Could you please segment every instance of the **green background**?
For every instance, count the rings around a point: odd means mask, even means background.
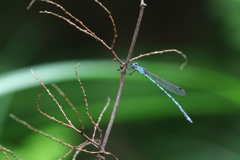
[[[185,60],[175,52],[142,58],[138,61],[139,65],[162,78],[182,87],[188,94],[184,97],[170,94],[177,100],[192,119],[194,123],[190,124],[184,117],[175,104],[151,82],[138,73],[126,77],[122,96],[116,118],[106,149],[121,159],[137,159],[142,160],[153,159],[176,160],[208,160],[212,159],[225,160],[240,160],[240,154],[240,97],[239,55],[240,51],[240,0],[210,0],[200,1],[154,0],[147,3],[134,54],[136,56],[153,51],[168,49],[178,49],[188,56],[189,62],[182,71],[179,67]],[[107,102],[107,97],[111,97],[111,103],[104,115],[100,126],[104,132],[107,126],[117,93],[120,75],[118,62],[113,62],[113,55],[96,40],[80,32],[64,21],[51,15],[39,14],[39,10],[49,10],[64,15],[62,11],[54,6],[41,2],[36,2],[30,10],[25,9],[30,1],[5,1],[1,0],[0,6],[0,144],[11,150],[21,158],[28,160],[48,160],[59,159],[70,149],[30,130],[10,118],[8,114],[12,113],[39,129],[67,143],[77,145],[84,141],[83,137],[70,129],[51,121],[37,112],[35,105],[40,90],[39,84],[31,74],[30,69],[34,70],[35,74],[45,83],[62,106],[73,123],[77,126],[77,120],[70,108],[50,84],[55,83],[62,89],[78,110],[82,119],[88,135],[92,134],[93,127],[85,114],[85,104],[83,100],[83,96],[74,72],[74,65],[81,63],[78,72],[86,92],[89,104],[89,110],[95,121]],[[101,2],[111,11],[118,30],[118,37],[116,42],[115,51],[122,60],[126,59],[139,11],[139,0],[129,1],[112,1],[102,0]],[[92,0],[78,1],[74,0],[62,1],[56,1],[78,18],[108,44],[110,45],[113,35],[111,23],[106,12]],[[50,115],[63,121],[65,120],[53,101],[45,91],[40,104],[41,109]],[[94,159],[95,155],[80,153],[78,159]],[[0,153],[0,159],[4,159],[4,155]],[[95,150],[91,146],[86,149]],[[71,160],[72,154],[66,158]]]

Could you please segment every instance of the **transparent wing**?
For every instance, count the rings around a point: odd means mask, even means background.
[[[156,82],[157,83],[164,88],[173,93],[181,96],[185,96],[186,94],[184,90],[182,88],[175,85],[163,79],[162,79],[155,75],[147,71],[146,70],[146,74],[153,78]]]

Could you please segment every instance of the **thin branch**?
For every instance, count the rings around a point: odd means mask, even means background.
[[[14,119],[16,121],[22,124],[27,127],[31,130],[45,136],[46,137],[47,137],[53,140],[62,144],[63,145],[67,146],[71,148],[74,148],[72,145],[65,143],[60,140],[59,140],[54,137],[39,130],[31,126],[31,125],[24,121],[16,117],[15,115],[11,114],[10,113],[10,117]]]
[[[87,146],[93,143],[90,143],[92,142],[86,141],[82,143],[79,145],[75,147],[78,149],[82,149]],[[83,150],[76,150],[76,152],[75,152],[72,160],[74,160],[78,157],[76,156]],[[99,143],[99,139],[94,139],[95,142]]]
[[[84,25],[82,21],[79,20],[75,17],[63,7],[57,3],[49,0],[35,0],[31,1],[31,2],[28,7],[28,9],[32,6],[35,1],[40,1],[44,2],[49,3],[61,9],[64,13],[72,18],[81,25],[82,25],[83,29],[84,27],[86,31],[87,32],[94,35],[94,31],[93,33],[88,27]],[[48,14],[52,14],[53,13],[53,15],[58,17],[59,15],[59,18],[66,18],[62,16],[61,16],[58,14],[51,12],[52,13],[48,13]],[[44,12],[48,12],[46,11],[40,11],[40,13]],[[72,22],[74,24],[71,24],[71,25],[75,24],[74,25],[78,26],[76,24]]]
[[[59,93],[65,100],[74,112],[78,120],[80,127],[81,125],[82,131],[84,131],[84,127],[81,119],[80,118],[79,114],[78,113],[78,112],[74,106],[67,97],[64,93],[56,84],[52,84],[52,85]]]
[[[119,159],[114,155],[112,153],[106,152],[105,153],[101,153],[96,156],[96,160],[105,160],[105,156],[108,155],[110,155],[111,156],[117,160]]]
[[[126,73],[127,66],[132,55],[133,51],[136,41],[136,40],[140,26],[144,11],[146,5],[142,0],[141,3],[139,16],[135,30],[134,34],[130,48],[126,61],[125,65],[123,67],[122,73],[120,81],[120,84],[117,96],[112,113],[107,129],[101,146],[103,150],[104,148],[104,151],[111,131],[111,130],[116,114],[119,104],[123,88],[124,84],[125,77]],[[99,158],[99,155],[98,156]]]
[[[55,141],[60,143],[65,146],[67,146],[71,148],[71,150],[64,155],[61,159],[65,158],[65,157],[71,153],[73,149],[76,149],[78,151],[82,151],[88,153],[94,154],[99,153],[104,153],[106,152],[101,151],[99,152],[89,151],[85,149],[82,149],[82,148],[87,145],[84,144],[87,142],[89,144],[91,144],[100,149],[102,148],[98,146],[98,139],[92,140],[91,139],[89,140],[85,134],[84,137],[88,139],[88,140],[83,143],[78,146],[73,146],[69,144],[65,143],[60,140],[56,139],[56,138],[41,131],[31,126],[31,125],[24,121],[16,117],[15,115],[11,114],[10,113],[10,117],[14,119],[16,121],[24,125],[30,129],[30,130],[34,130],[33,131],[43,135],[46,137],[47,137]],[[112,154],[108,152],[105,153],[110,155]],[[10,152],[12,154],[10,151],[3,149],[6,151]],[[67,126],[71,128],[73,127]],[[79,147],[79,146],[83,146],[83,147]]]
[[[126,69],[128,65],[129,61],[132,56],[133,51],[135,46],[138,34],[140,27],[140,26],[142,19],[145,7],[146,7],[146,5],[143,0],[141,0],[140,9],[140,11],[136,26],[133,37],[131,45],[129,51],[125,64],[124,68],[123,66],[123,71],[121,71],[125,73],[126,71]]]
[[[102,150],[98,143],[97,143],[90,138],[85,134],[83,133],[85,132],[78,130],[74,125],[73,126],[71,122],[67,117],[65,113],[62,109],[62,108],[55,98],[54,97],[49,90],[38,77],[34,74],[33,70],[31,70],[33,75],[36,79],[41,85],[48,93],[56,103],[63,114],[65,118],[66,118],[69,123],[70,124],[67,124],[54,118],[55,117],[52,117],[40,110],[39,105],[41,99],[42,93],[44,91],[41,91],[38,97],[38,99],[36,103],[37,110],[43,115],[51,120],[52,120],[58,123],[67,127],[71,128],[84,136],[88,141],[92,142],[92,144],[101,150]]]
[[[10,159],[5,151],[5,150],[0,144],[0,148],[5,156],[7,160],[11,160]]]
[[[71,122],[67,117],[65,113],[62,109],[62,107],[54,97],[50,91],[38,77],[34,74],[33,70],[31,70],[32,72],[32,74],[35,78],[41,85],[41,91],[38,97],[36,104],[37,109],[41,114],[50,119],[65,126],[73,129],[84,136],[87,140],[87,141],[82,144],[81,144],[78,146],[72,146],[69,144],[64,143],[59,140],[36,129],[32,127],[27,123],[26,122],[19,119],[12,115],[10,116],[13,118],[17,121],[23,124],[32,130],[52,139],[64,145],[66,145],[77,150],[78,151],[82,151],[87,153],[96,154],[100,154],[111,155],[114,157],[113,153],[105,152],[100,145],[99,140],[91,138],[84,134],[84,132],[77,129]],[[69,123],[70,124],[67,124],[52,117],[45,113],[40,110],[39,106],[41,99],[43,91],[44,88],[47,92],[48,92],[49,96],[53,99],[59,108],[66,119]],[[100,139],[102,139],[102,132],[98,125],[100,121],[102,116],[106,109],[109,104],[109,99],[107,104],[104,108],[98,120],[97,124],[94,122],[91,116],[88,111],[88,104],[85,91],[82,85],[81,81],[79,77],[76,68],[81,64],[79,64],[75,66],[75,72],[77,77],[84,96],[84,100],[86,103],[86,113],[91,121],[94,125],[94,132],[96,132],[96,127],[98,130],[100,135]],[[100,150],[101,151],[96,152],[92,151],[87,151],[89,150],[79,148],[79,146],[84,146],[84,143],[90,143]],[[53,85],[65,99],[65,100],[71,104],[70,102],[62,91],[55,85]],[[64,155],[61,159],[65,158],[66,156],[72,152],[72,148],[69,152]]]
[[[108,96],[107,103],[103,109],[98,119],[97,126],[99,126],[99,124],[104,113],[108,107],[110,103],[110,99]],[[96,129],[98,128],[94,127],[94,130],[92,138],[93,140],[95,137]],[[102,140],[103,139],[100,139],[100,144]]]
[[[57,160],[61,160],[67,157],[75,148],[74,147],[70,149],[64,156]]]
[[[143,0],[141,0],[140,6],[147,6],[147,4],[143,2],[145,1]]]
[[[27,8],[28,9],[30,9],[31,8],[33,4],[36,0],[32,0],[29,4]]]
[[[102,139],[102,131],[94,121],[92,117],[89,112],[87,97],[87,96],[81,81],[78,75],[77,68],[79,65],[80,67],[80,63],[76,65],[75,68],[75,73],[79,83],[81,89],[83,94],[86,108],[86,113],[90,120],[94,126],[95,127],[98,129],[99,133],[100,139]]]
[[[69,12],[63,7],[57,3],[49,0],[40,0],[38,1],[43,1],[51,4],[61,9],[64,13],[72,18],[77,22],[84,28],[88,31],[87,32],[91,33],[91,34],[95,35],[95,33],[90,30],[85,24],[84,26],[84,23],[78,19]]]
[[[79,20],[71,14],[63,7],[57,3],[49,0],[32,0],[27,8],[28,10],[32,6],[35,1],[42,1],[54,5],[62,10],[67,15],[74,19],[77,23],[78,22],[81,26],[86,29],[83,29],[81,28],[70,20],[60,15],[53,12],[47,11],[40,11],[40,13],[44,13],[53,15],[64,20],[69,23],[69,24],[74,26],[76,28],[82,32],[83,32],[88,35],[92,36],[94,38],[98,41],[102,43],[105,47],[111,51],[115,58],[114,60],[120,61],[119,62],[120,64],[124,64],[123,63],[114,51],[114,47],[117,36],[117,31],[116,26],[114,20],[111,15],[111,13],[106,7],[102,5],[102,3],[96,0],[94,1],[97,2],[109,15],[109,17],[112,23],[113,27],[114,34],[113,39],[111,46],[111,47],[109,46],[93,32],[83,24],[83,22]]]
[[[64,20],[68,23],[76,28],[80,31],[85,33],[86,34],[91,36],[102,43],[102,44],[110,50],[111,48],[101,39],[96,36],[96,35],[85,29],[83,29],[78,26],[69,19],[66,18],[53,12],[48,11],[44,10],[46,11],[40,11],[40,13],[43,13],[52,15]]]
[[[45,136],[46,137],[47,137],[57,142],[63,144],[61,145],[67,146],[71,148],[70,151],[69,151],[61,158],[59,159],[63,159],[64,158],[71,153],[73,149],[75,149],[79,151],[83,151],[84,152],[94,154],[99,153],[101,152],[88,151],[77,146],[73,146],[67,143],[62,142],[62,141],[57,139],[54,137],[39,130],[31,126],[31,125],[24,121],[16,117],[15,115],[11,114],[10,113],[10,117],[14,119],[16,121],[24,125],[30,129],[30,130],[34,130],[33,131]],[[89,141],[91,142],[87,141],[97,147],[98,148],[100,148],[96,146],[98,145],[94,145],[95,142],[95,144],[98,142],[93,141]],[[6,151],[10,152],[12,155],[11,151],[10,151],[3,149]],[[108,154],[108,152],[105,153]],[[80,146],[83,144],[79,145]]]
[[[185,61],[180,67],[180,69],[184,69],[183,68],[188,62],[187,56],[180,51],[179,51],[175,49],[168,49],[170,50],[156,51],[152,52],[141,55],[138,56],[131,59],[130,62],[134,60],[136,60],[143,57],[148,56],[155,54],[162,54],[166,52],[176,52],[181,55],[182,55],[182,56],[185,60]]]
[[[94,1],[97,2],[109,15],[109,17],[112,23],[113,27],[114,34],[112,43],[111,47],[111,51],[115,50],[114,49],[115,42],[117,37],[117,31],[115,23],[110,11],[103,5],[102,4],[102,3],[97,0]],[[115,57],[119,57],[114,53],[116,52],[113,53]]]
[[[83,143],[80,145],[76,147],[80,149],[81,149],[88,145],[92,144],[93,143],[87,141]],[[80,150],[76,150],[76,151],[73,156],[72,160],[76,160],[77,156],[81,151]]]
[[[18,160],[22,160],[16,156],[12,151],[0,145],[0,150],[2,150],[2,151],[6,157],[6,159],[10,160],[10,159],[6,153],[7,151],[9,153]],[[5,153],[5,151],[6,151],[6,152]]]
[[[73,126],[71,122],[71,120],[69,120],[67,116],[63,110],[62,107],[54,97],[51,93],[50,91],[43,83],[34,73],[33,70],[31,70],[32,74],[36,80],[40,83],[43,88],[48,92],[49,96],[51,96],[51,98],[52,98],[59,108],[59,109],[62,113],[65,118],[69,124]]]
[[[110,120],[108,124],[108,125],[103,141],[101,146],[104,151],[107,143],[107,141],[108,140],[111,130],[116,114],[119,104],[123,88],[124,85],[125,75],[122,74],[121,76],[119,89],[118,92],[114,106]]]

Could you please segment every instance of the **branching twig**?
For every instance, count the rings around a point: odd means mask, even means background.
[[[10,159],[6,153],[7,151],[9,153],[18,160],[22,160],[20,158],[15,155],[12,151],[0,145],[0,150],[2,150],[2,151],[6,157],[6,159],[10,160]],[[6,152],[5,153],[5,151],[6,151]]]
[[[59,140],[54,137],[39,130],[31,126],[31,125],[24,121],[16,117],[15,115],[11,114],[10,113],[10,117],[14,119],[16,121],[24,125],[30,129],[31,130],[40,134],[44,135],[44,136],[49,138],[53,140],[62,144],[63,145],[67,146],[71,148],[74,148],[72,145],[65,143],[60,140]]]
[[[77,149],[82,149],[87,146],[93,143],[89,142],[90,141],[84,141],[86,142],[79,144],[81,145],[76,146]],[[72,160],[75,160],[77,156],[81,151],[82,150],[76,150],[76,151],[74,155]],[[98,140],[98,139],[93,140],[98,143],[99,143]]]
[[[77,68],[80,64],[80,63],[76,65],[75,68],[75,73],[79,83],[81,89],[83,94],[86,108],[86,113],[92,123],[93,125],[94,123],[94,127],[95,127],[98,129],[99,133],[100,139],[102,139],[102,131],[94,121],[90,114],[89,113],[88,102],[86,97],[88,96],[86,94],[84,88],[80,79],[78,75]]]
[[[113,50],[114,50],[115,43],[117,36],[117,31],[115,23],[110,11],[103,5],[102,4],[102,3],[97,0],[94,1],[97,2],[109,15],[109,17],[111,21],[113,26],[114,34],[112,43],[111,47],[111,51],[113,51],[114,56],[117,57],[118,57]]]
[[[31,70],[32,74],[36,80],[40,83],[43,88],[48,92],[49,96],[51,96],[51,97],[57,105],[65,118],[70,125],[73,126],[71,122],[68,118],[64,111],[63,111],[62,107],[54,97],[51,93],[49,89],[45,86],[41,80],[34,74],[33,70]]]
[[[106,144],[110,134],[111,130],[116,114],[119,104],[123,88],[124,82],[125,77],[126,73],[127,66],[132,55],[133,51],[136,41],[137,36],[141,22],[141,21],[146,4],[145,4],[143,0],[141,1],[139,17],[137,23],[134,34],[133,38],[129,51],[125,64],[123,65],[123,69],[121,73],[122,73],[121,75],[120,84],[117,96],[112,113],[107,129],[101,146],[102,146],[102,149],[105,149]],[[99,157],[101,156],[99,155],[98,155]]]
[[[76,69],[77,65],[75,68],[76,75],[80,84],[80,86],[84,95],[84,100],[86,103],[86,112],[89,117],[89,118],[94,125],[94,130],[92,138],[90,138],[81,131],[74,127],[70,120],[67,117],[61,106],[51,93],[50,91],[39,78],[35,75],[33,71],[32,72],[33,75],[36,79],[41,85],[41,90],[38,96],[38,98],[36,104],[37,110],[43,115],[48,118],[65,126],[73,129],[84,136],[87,140],[81,144],[77,146],[73,146],[69,144],[63,142],[50,135],[47,134],[31,126],[31,125],[24,121],[18,118],[12,114],[9,116],[18,122],[21,123],[30,129],[51,139],[57,142],[62,144],[62,145],[70,147],[71,148],[63,157],[59,158],[62,159],[69,155],[75,148],[76,152],[74,155],[74,160],[76,157],[81,151],[92,154],[110,155],[112,156],[117,160],[116,155],[115,157],[112,153],[106,152],[101,148],[100,143],[102,139],[102,132],[100,128],[98,126],[104,113],[109,105],[110,100],[108,97],[108,100],[99,117],[97,123],[94,122],[88,111],[88,105],[85,91],[79,78]],[[67,124],[52,117],[45,113],[40,110],[39,106],[41,99],[43,91],[44,90],[46,90],[51,98],[53,99],[61,111],[65,118],[67,120],[69,124]],[[61,89],[54,84],[53,83],[54,88],[58,89],[57,90],[64,98],[72,108],[82,124],[82,122],[79,117],[78,113],[76,109],[67,97],[62,91]],[[87,145],[88,145],[91,144],[100,150],[98,151],[89,151],[85,149],[82,149]],[[100,133],[100,139],[93,138],[95,137],[96,130],[97,128]],[[7,156],[4,151],[8,151],[0,146],[6,156]]]
[[[132,55],[136,42],[138,34],[140,27],[140,26],[142,19],[145,7],[146,7],[146,5],[143,0],[141,0],[140,9],[140,11],[136,26],[132,40],[132,41],[129,51],[125,64],[124,68],[123,66],[123,71],[121,72],[126,72],[126,69],[128,65],[130,58],[131,60]]]
[[[1,149],[3,153],[6,157],[7,160],[11,160],[10,159],[5,151],[6,149],[7,148],[3,148],[0,144],[0,149]]]
[[[45,113],[40,110],[39,105],[41,98],[43,90],[42,92],[42,89],[39,95],[39,97],[36,103],[37,110],[43,115],[48,118],[54,121],[67,127],[71,128],[84,136],[88,141],[92,142],[92,144],[101,150],[102,150],[100,146],[94,141],[85,134],[83,133],[85,132],[78,130],[74,125],[73,126],[71,122],[67,117],[65,113],[62,108],[58,102],[54,97],[49,90],[38,77],[34,74],[33,69],[32,72],[33,75],[36,79],[41,85],[48,93],[52,98],[58,106],[64,116],[65,117],[69,124],[67,124],[54,118],[55,117],[52,117]]]
[[[120,64],[124,64],[114,51],[114,47],[117,36],[117,31],[116,26],[114,20],[111,15],[111,13],[106,7],[102,5],[102,3],[97,0],[94,1],[99,4],[109,15],[109,17],[112,23],[113,27],[114,34],[113,39],[111,46],[111,47],[109,46],[100,38],[93,32],[87,27],[83,24],[83,22],[79,20],[68,12],[66,9],[57,3],[49,0],[32,0],[27,8],[28,10],[32,6],[35,1],[41,1],[49,3],[54,5],[62,10],[67,15],[74,19],[74,20],[80,24],[83,28],[80,27],[74,23],[70,20],[60,15],[53,12],[47,11],[40,11],[40,13],[44,13],[53,15],[59,18],[64,20],[70,24],[71,25],[72,25],[80,31],[86,33],[86,34],[91,36],[97,40],[98,41],[102,43],[105,47],[111,51],[115,58],[114,60],[120,61],[119,62]],[[86,29],[83,29],[84,28]]]
[[[57,160],[61,160],[68,156],[75,148],[71,148],[64,156]]]
[[[10,113],[10,117],[14,119],[16,121],[20,123],[21,123],[27,127],[31,130],[33,130],[33,131],[43,135],[55,141],[60,143],[65,146],[67,146],[71,148],[69,152],[68,152],[61,158],[59,159],[63,159],[64,158],[71,153],[73,149],[75,149],[80,152],[81,151],[88,153],[95,154],[100,153],[104,153],[100,151],[99,152],[89,151],[85,149],[81,149],[84,147],[81,148],[77,146],[73,146],[67,143],[65,143],[60,140],[56,139],[56,138],[41,131],[31,126],[31,125],[24,121],[16,117],[15,115],[11,114]],[[89,143],[95,145],[93,146],[98,146],[95,144],[93,144],[93,142],[96,143],[98,142],[92,141],[89,142],[89,139],[88,141]],[[14,155],[13,156],[17,158],[11,151],[4,149],[4,150],[9,152]],[[106,154],[112,155],[111,153],[105,152],[107,153],[103,152]],[[84,143],[86,143],[85,141]],[[80,144],[79,146],[81,146]],[[99,146],[98,148],[100,148]]]
[[[61,9],[65,14],[69,16],[77,22],[84,28],[86,29],[86,31],[94,35],[94,31],[93,33],[86,25],[85,26],[83,22],[79,20],[69,12],[63,7],[57,3],[49,0],[37,0],[40,1],[44,1],[53,5]]]
[[[78,112],[74,106],[67,97],[64,93],[65,92],[61,92],[63,91],[55,84],[52,84],[52,85],[59,93],[65,100],[74,112],[78,120],[80,127],[81,125],[82,131],[84,131],[84,127],[81,119],[80,118],[79,114],[78,113]]]

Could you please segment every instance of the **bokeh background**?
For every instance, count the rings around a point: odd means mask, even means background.
[[[135,159],[142,160],[153,159],[176,160],[210,160],[214,159],[223,160],[240,160],[240,66],[240,0],[207,0],[189,1],[167,0],[145,0],[147,4],[134,53],[135,56],[153,51],[168,49],[178,49],[187,55],[189,62],[182,71],[179,67],[185,60],[175,52],[159,55],[153,55],[138,60],[139,65],[162,78],[184,88],[187,94],[184,98],[171,94],[182,106],[195,123],[190,124],[184,117],[175,104],[153,84],[141,75],[137,73],[126,77],[123,93],[114,125],[108,143],[106,150],[113,153],[120,159],[130,160]],[[84,123],[86,133],[91,135],[93,127],[85,114],[85,106],[82,93],[74,73],[74,65],[81,63],[78,71],[86,91],[89,104],[89,111],[96,121],[107,100],[107,96],[111,98],[111,103],[104,115],[100,126],[104,132],[108,123],[119,85],[120,74],[117,70],[119,66],[118,62],[113,62],[113,55],[101,44],[93,38],[82,33],[64,21],[53,16],[39,13],[40,10],[49,10],[64,15],[62,11],[54,6],[43,2],[36,2],[30,10],[25,9],[31,0],[14,1],[0,0],[0,7],[0,144],[11,150],[22,159],[47,160],[59,159],[70,149],[28,129],[10,118],[8,114],[12,113],[39,129],[57,138],[73,145],[77,145],[84,141],[83,137],[70,129],[51,121],[37,112],[35,105],[40,90],[38,82],[32,77],[30,69],[34,70],[35,74],[46,84],[62,106],[73,123],[77,125],[76,118],[68,105],[50,84],[55,83],[60,87],[77,108]],[[122,60],[126,59],[139,11],[139,0],[125,1],[116,0],[112,1],[102,0],[101,2],[111,11],[118,30],[118,36],[115,47],[115,51]],[[57,0],[57,2],[78,18],[108,44],[111,43],[113,35],[112,26],[107,14],[101,7],[92,0],[67,0]],[[40,105],[41,109],[50,115],[64,121],[62,115],[51,98],[44,92]],[[81,153],[77,159],[94,159],[95,155]],[[0,153],[0,159],[5,159],[4,155]],[[72,155],[65,158],[70,160]],[[89,151],[95,148],[88,147]]]

